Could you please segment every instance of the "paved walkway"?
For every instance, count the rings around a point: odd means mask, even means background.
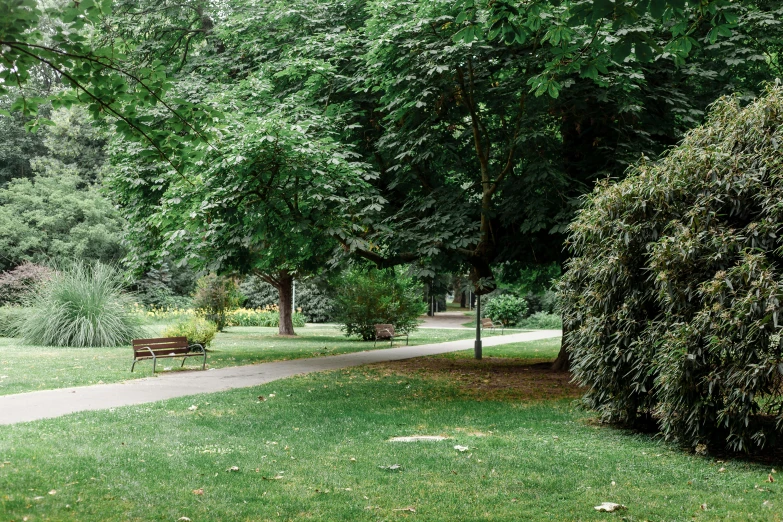
[[[210,370],[202,372],[177,372],[118,383],[40,391],[13,395],[0,396],[0,425],[17,423],[61,416],[79,411],[96,410],[154,402],[177,397],[225,391],[230,389],[256,386],[272,381],[306,373],[339,369],[373,363],[391,361],[464,350],[473,348],[474,340],[461,340],[435,344],[374,350],[333,356],[275,362]],[[505,335],[491,335],[483,339],[483,347],[558,337],[562,335],[561,330],[542,330],[533,332]]]
[[[447,311],[445,312],[439,312],[432,316],[428,316],[424,315],[419,317],[424,321],[419,328],[459,329],[464,329],[468,328],[462,324],[471,321],[475,321],[475,319],[465,315],[463,311]]]

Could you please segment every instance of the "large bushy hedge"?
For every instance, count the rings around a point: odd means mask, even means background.
[[[703,444],[750,452],[783,435],[783,348],[781,342],[783,283],[783,88],[774,85],[762,97],[743,109],[734,97],[717,101],[706,124],[692,132],[659,162],[645,161],[632,168],[624,181],[600,183],[571,227],[569,245],[574,256],[559,287],[573,374],[588,390],[585,401],[607,419],[631,424],[655,420],[668,438],[692,445]]]

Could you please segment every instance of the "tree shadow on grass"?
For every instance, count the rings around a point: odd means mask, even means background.
[[[571,373],[551,371],[551,360],[539,359],[524,359],[501,357],[488,357],[479,361],[467,358],[456,359],[434,356],[375,364],[371,366],[388,374],[410,375],[435,380],[447,380],[459,389],[461,393],[476,400],[537,402],[547,400],[576,399],[580,397],[584,390],[571,382]]]

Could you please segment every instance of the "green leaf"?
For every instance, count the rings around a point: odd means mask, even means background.
[[[632,47],[632,41],[629,37],[625,37],[612,46],[612,57],[614,61],[621,63],[630,55]]]
[[[664,13],[666,6],[666,0],[651,0],[649,7],[650,15],[654,18],[658,19],[662,17]]]
[[[641,62],[646,63],[652,61],[654,54],[653,49],[645,42],[637,42],[635,45],[635,52],[637,60]]]
[[[468,43],[472,42],[474,38],[474,26],[471,25],[463,28],[455,34],[454,34],[452,38],[455,43],[463,42]]]

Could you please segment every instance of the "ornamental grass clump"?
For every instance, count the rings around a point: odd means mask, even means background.
[[[17,335],[29,344],[48,346],[88,347],[129,345],[133,338],[144,337],[144,331],[136,314],[132,313],[133,298],[124,292],[125,281],[120,271],[115,267],[100,263],[91,264],[76,263],[69,268],[56,271],[50,280],[37,286],[27,303],[28,307],[24,319],[16,324]]]
[[[569,246],[573,254],[559,288],[566,331],[565,339],[575,379],[589,390],[584,399],[588,406],[599,411],[605,419],[633,425],[655,422],[667,438],[687,444],[750,452],[780,440],[783,433],[783,306],[783,234],[783,87],[771,86],[762,98],[743,108],[737,98],[728,97],[717,101],[706,124],[690,132],[682,142],[658,162],[645,161],[631,168],[625,181],[599,184],[570,228]]]

